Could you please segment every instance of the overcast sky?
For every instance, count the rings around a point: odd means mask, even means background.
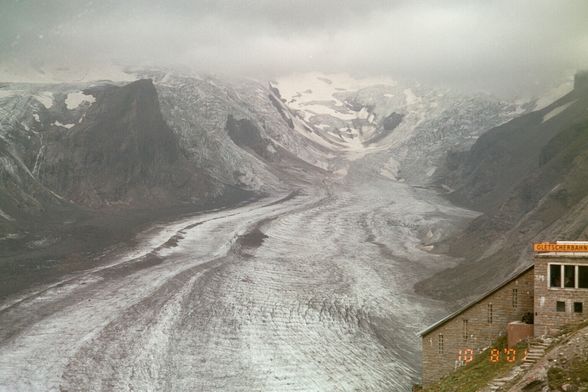
[[[439,83],[500,91],[514,91],[552,84],[580,68],[588,68],[588,0],[450,0],[428,1],[406,0],[173,0],[164,1],[142,0],[0,0],[0,65],[6,70],[32,67],[45,70],[70,68],[72,73],[95,64],[117,63],[131,65],[182,65],[209,72],[227,73],[267,78],[289,73],[306,71],[347,72],[358,75],[380,75],[421,80],[426,83]]]

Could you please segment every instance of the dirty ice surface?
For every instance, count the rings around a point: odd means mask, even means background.
[[[451,259],[426,252],[421,245],[422,233],[451,231],[451,226],[469,216],[469,212],[452,207],[430,191],[383,179],[359,185],[341,183],[318,189],[304,189],[292,197],[265,199],[230,210],[215,211],[152,228],[139,236],[142,245],[111,257],[95,269],[67,277],[61,282],[0,306],[0,391],[163,391],[407,391],[419,378],[419,340],[416,333],[445,312],[442,304],[414,295],[413,283],[453,263]]]

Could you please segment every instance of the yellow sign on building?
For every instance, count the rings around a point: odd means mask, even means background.
[[[556,243],[545,242],[541,243],[534,243],[533,248],[534,252],[538,253],[553,252],[588,252],[588,243],[574,243],[570,242],[562,243]]]

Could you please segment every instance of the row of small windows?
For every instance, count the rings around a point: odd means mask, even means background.
[[[469,338],[469,319],[463,319],[462,322],[463,342],[467,342]],[[438,353],[443,355],[444,347],[444,338],[443,334],[438,334]],[[493,314],[493,305],[488,303],[488,322],[492,324]]]
[[[551,288],[583,288],[588,289],[588,266],[584,265],[556,264],[549,264],[549,282]]]
[[[573,305],[573,312],[576,313],[583,313],[583,303],[581,302],[574,302]],[[565,312],[566,310],[566,306],[564,301],[557,301],[556,304],[556,311],[559,312]]]
[[[467,342],[469,337],[469,333],[468,329],[469,325],[469,320],[463,318],[462,323],[463,341]],[[487,321],[490,325],[493,323],[494,315],[493,310],[493,303],[488,303],[487,306]],[[512,306],[515,310],[518,306],[518,289],[512,289]],[[438,350],[439,354],[442,354],[444,349],[444,338],[442,334],[438,334]]]
[[[462,322],[463,342],[467,342],[469,337],[469,332],[468,330],[469,322],[467,319],[463,319]],[[493,304],[489,303],[487,306],[487,323],[492,324],[494,320]],[[513,309],[518,309],[518,289],[512,289],[512,305]],[[438,350],[439,354],[442,354],[444,349],[444,338],[442,334],[438,334]]]
[[[443,354],[444,350],[444,335],[439,333],[438,338],[438,352],[439,354]],[[465,319],[462,321],[463,329],[463,338],[464,342],[467,342],[468,338],[468,321],[469,320]]]

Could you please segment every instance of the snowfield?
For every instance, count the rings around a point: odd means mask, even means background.
[[[74,92],[68,94],[65,100],[65,103],[68,110],[72,110],[80,106],[84,102],[91,104],[95,102],[95,97],[91,95],[87,95],[82,92]]]

